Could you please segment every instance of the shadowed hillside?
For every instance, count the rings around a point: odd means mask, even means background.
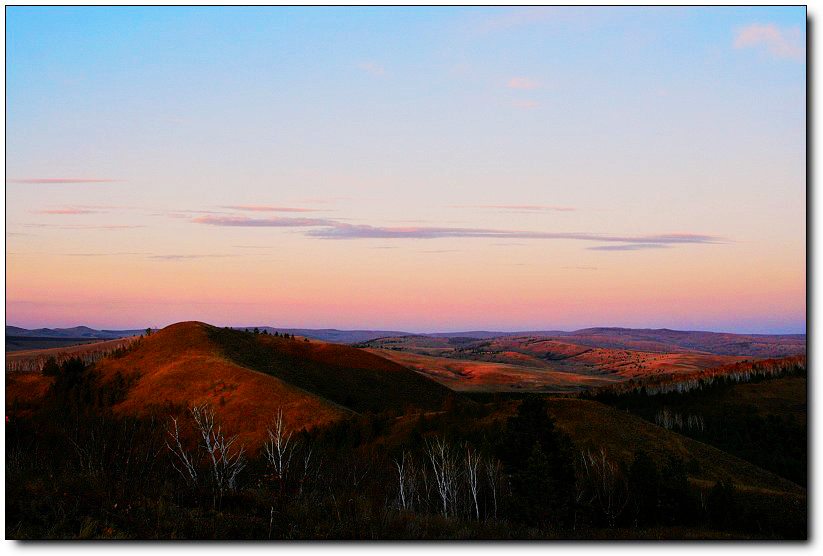
[[[429,410],[439,409],[448,398],[454,395],[449,389],[385,358],[350,346],[261,334],[251,334],[235,330],[209,327],[208,332],[210,338],[226,358],[246,367],[266,373],[358,412],[402,411],[409,408]]]

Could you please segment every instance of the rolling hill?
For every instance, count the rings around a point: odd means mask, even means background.
[[[282,408],[290,427],[298,429],[315,427],[359,412],[413,409],[429,410],[439,408],[452,393],[448,389],[397,364],[349,346],[221,329],[200,322],[184,322],[167,327],[137,342],[124,354],[99,360],[94,367],[101,385],[127,384],[123,399],[113,406],[114,413],[122,415],[165,415],[196,404],[209,403],[214,407],[227,431],[239,434],[249,448],[259,447],[265,439],[266,430],[277,411]],[[16,400],[31,403],[45,392],[51,379],[35,373],[6,373],[7,406]]]
[[[567,392],[608,385],[633,379],[660,376],[689,375],[705,370],[746,360],[748,356],[720,355],[677,348],[675,352],[667,352],[595,347],[563,340],[531,336],[506,336],[482,340],[466,338],[437,338],[426,336],[407,336],[376,339],[359,345],[370,352],[395,361],[459,391],[529,392]]]

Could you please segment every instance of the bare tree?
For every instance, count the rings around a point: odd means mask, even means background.
[[[302,470],[299,487],[299,494],[303,493],[304,486],[309,477],[314,473],[315,476],[319,474],[322,463],[322,459],[319,460],[314,457],[314,451],[312,446],[306,442],[302,442],[303,449],[302,452]]]
[[[191,408],[191,413],[201,437],[202,445],[208,456],[216,493],[221,497],[226,490],[234,490],[237,485],[237,477],[246,464],[245,455],[245,447],[241,445],[238,450],[233,448],[238,438],[237,434],[226,438],[221,425],[215,425],[215,412],[207,403]]]
[[[264,453],[267,460],[274,470],[275,475],[282,491],[289,469],[294,452],[295,445],[292,442],[292,432],[286,429],[282,408],[277,411],[272,427],[267,430],[269,439],[264,445]],[[308,460],[304,462],[307,468],[310,461],[311,455],[309,452]]]
[[[581,453],[580,464],[581,478],[583,482],[582,488],[589,492],[591,501],[596,502],[606,519],[609,527],[614,527],[618,518],[622,513],[627,505],[629,499],[628,484],[618,464],[609,457],[605,449],[601,448],[598,452],[585,451]]]
[[[502,465],[498,459],[494,458],[486,458],[483,462],[483,466],[491,495],[492,496],[493,514],[494,519],[497,520],[498,504],[498,493],[500,489],[500,481],[502,469]]]
[[[472,449],[468,442],[466,445],[466,476],[469,489],[472,497],[475,513],[475,519],[480,520],[478,498],[478,488],[479,484],[478,479],[478,469],[480,461],[480,455]]]
[[[435,479],[435,483],[440,499],[442,512],[444,516],[448,517],[454,501],[455,497],[457,481],[457,459],[449,444],[444,440],[436,436],[433,440],[428,441],[426,451],[431,464]]]
[[[167,433],[169,437],[166,441],[166,445],[173,455],[172,461],[172,465],[187,483],[189,483],[193,486],[197,484],[198,476],[197,469],[193,458],[183,446],[180,437],[178,422],[175,417],[171,417],[171,422],[172,426],[167,426]]]
[[[409,453],[403,451],[400,459],[395,459],[394,464],[397,472],[398,484],[398,497],[399,507],[404,510],[411,509],[414,503],[414,499],[416,494],[416,471],[414,461]]]

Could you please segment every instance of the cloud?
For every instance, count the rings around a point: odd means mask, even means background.
[[[287,207],[263,205],[229,205],[220,207],[233,210],[255,212],[289,212],[293,213],[312,212],[316,212],[321,209],[304,208],[300,207]]]
[[[655,249],[661,249],[670,247],[670,245],[662,243],[634,243],[636,244],[616,245],[609,245],[589,247],[588,250],[605,251],[629,251]]]
[[[527,77],[512,77],[506,84],[507,88],[513,89],[524,90],[533,90],[539,88],[539,84],[534,80]]]
[[[139,224],[115,224],[93,225],[82,225],[78,224],[74,225],[62,225],[38,223],[27,223],[22,225],[27,227],[44,228],[53,228],[67,230],[118,230],[142,228],[148,227],[145,225]]]
[[[191,221],[195,223],[218,226],[235,227],[303,227],[333,226],[338,223],[332,220],[316,218],[271,217],[267,218],[250,218],[243,216],[218,216],[208,215],[194,218]]]
[[[99,211],[87,208],[73,207],[64,207],[66,208],[50,209],[46,209],[32,212],[39,214],[58,215],[72,215],[91,214],[99,212]]]
[[[381,76],[385,75],[386,71],[384,67],[380,64],[370,61],[358,63],[358,68],[365,72],[375,76]]]
[[[150,255],[146,258],[163,261],[173,261],[192,260],[212,258],[223,258],[232,257],[235,255],[223,254],[164,254],[162,255]]]
[[[496,204],[477,204],[475,205],[450,205],[450,208],[473,209],[491,209],[504,211],[527,212],[568,212],[577,210],[576,208],[567,206],[551,205],[529,204],[518,205]]]
[[[365,225],[355,225],[338,222],[334,225],[306,231],[307,236],[328,239],[429,239],[454,238],[539,239],[594,241],[647,244],[655,243],[666,244],[683,244],[692,243],[701,244],[720,243],[724,240],[720,237],[698,234],[667,234],[640,236],[613,236],[602,234],[567,232],[543,232],[476,228],[418,227],[384,227]]]
[[[125,256],[144,255],[144,252],[112,252],[110,253],[66,253],[65,256],[74,257],[95,257],[118,256]]]
[[[726,241],[721,237],[703,234],[681,233],[629,236],[587,233],[583,232],[546,232],[481,228],[460,228],[425,226],[387,226],[357,225],[331,219],[279,217],[261,218],[250,218],[242,216],[202,216],[191,219],[192,223],[229,227],[280,227],[310,228],[304,232],[307,237],[323,239],[351,240],[360,239],[427,239],[460,238],[525,239],[594,241],[627,244],[660,245],[664,246],[680,244],[711,244],[722,243]],[[615,251],[624,246],[609,246]]]
[[[107,183],[114,183],[124,181],[122,180],[103,178],[25,178],[23,179],[11,179],[6,181],[10,183],[33,184],[84,184]]]
[[[804,62],[806,53],[802,34],[799,28],[781,28],[773,24],[752,24],[741,28],[736,31],[734,42],[734,48],[738,49],[751,48],[759,48],[764,49],[772,56],[779,59],[790,59]]]
[[[574,270],[582,270],[591,271],[598,270],[598,267],[592,266],[565,266],[560,268],[563,268],[561,269]]]

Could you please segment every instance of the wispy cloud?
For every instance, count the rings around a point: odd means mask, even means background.
[[[225,254],[164,254],[160,255],[151,255],[147,257],[150,259],[164,261],[172,261],[195,260],[200,259],[223,258],[233,257],[235,255]]]
[[[289,207],[265,205],[229,205],[227,206],[222,206],[222,208],[240,211],[257,212],[282,212],[293,213],[316,212],[321,209],[317,209],[300,207]]]
[[[598,267],[592,266],[565,266],[560,268],[570,270],[580,270],[591,271],[598,270]]]
[[[274,217],[262,218],[251,218],[243,216],[221,216],[207,215],[191,219],[194,223],[218,226],[235,227],[304,227],[333,226],[337,225],[337,221],[327,219],[315,218]]]
[[[100,211],[88,208],[72,207],[63,207],[65,208],[48,209],[33,211],[32,212],[37,214],[60,215],[73,215],[92,214],[100,212]]]
[[[27,223],[22,225],[27,227],[40,228],[51,228],[69,230],[120,230],[144,228],[148,226],[141,224],[113,224],[91,225],[82,225],[78,224],[74,225],[63,225],[39,223]]]
[[[468,228],[425,226],[379,226],[350,224],[339,220],[316,218],[298,218],[286,217],[252,218],[241,216],[203,216],[191,219],[193,223],[217,226],[236,227],[306,228],[305,235],[312,238],[345,240],[366,239],[423,239],[468,238],[519,239],[594,241],[613,243],[656,245],[697,244],[713,244],[727,241],[720,237],[702,234],[679,233],[632,236],[576,232],[547,232],[482,228]]]
[[[10,179],[6,181],[10,183],[31,184],[84,184],[107,183],[114,183],[123,181],[123,180],[104,178],[75,178],[59,177],[57,178],[32,178]]]
[[[109,253],[66,253],[65,256],[72,257],[97,257],[120,256],[126,256],[145,255],[145,252],[111,252]]]
[[[504,211],[525,212],[565,212],[576,211],[575,207],[555,205],[529,204],[476,204],[472,205],[450,205],[450,208],[471,209],[487,209]]]
[[[719,237],[699,234],[667,234],[640,236],[612,236],[603,234],[556,232],[544,232],[475,228],[417,227],[387,227],[364,225],[355,225],[337,222],[334,226],[312,229],[305,232],[308,236],[326,239],[419,239],[466,238],[528,239],[595,241],[646,244],[658,243],[667,245],[692,243],[699,244],[722,243],[723,239]]]
[[[603,251],[633,251],[638,250],[661,249],[670,247],[670,245],[665,243],[660,242],[658,243],[638,243],[622,245],[609,245],[589,247],[588,250]],[[694,242],[697,243],[705,243],[703,242]]]
[[[513,89],[524,90],[533,90],[539,88],[538,82],[530,78],[520,76],[522,77],[514,77],[510,78],[506,84],[507,88]]]
[[[371,61],[366,61],[358,64],[357,67],[361,70],[372,75],[377,76],[381,76],[385,75],[386,71],[384,66],[375,62]]]
[[[788,28],[782,28],[772,24],[752,24],[738,29],[735,34],[734,45],[735,49],[752,48],[762,48],[775,58],[801,61],[805,60],[805,48],[801,31],[798,27]]]

